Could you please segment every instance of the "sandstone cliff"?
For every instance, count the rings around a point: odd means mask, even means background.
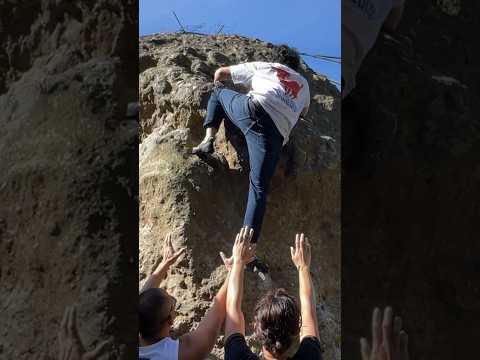
[[[142,38],[140,42],[140,91],[141,113],[140,179],[140,282],[148,275],[159,256],[164,235],[169,231],[173,231],[176,246],[188,246],[187,256],[173,270],[163,285],[172,294],[177,297],[181,305],[176,325],[177,335],[194,328],[208,307],[212,297],[224,279],[225,274],[218,252],[230,253],[234,235],[242,223],[248,188],[248,164],[246,148],[240,133],[231,125],[222,126],[216,142],[217,155],[206,161],[190,154],[191,149],[203,136],[202,124],[214,71],[220,66],[265,59],[274,46],[263,41],[235,36],[206,36],[191,34],[158,34]],[[254,276],[247,276],[244,306],[248,322],[252,320],[252,307],[260,295],[270,286],[281,286],[296,294],[298,285],[296,272],[290,261],[289,247],[296,232],[302,231],[310,235],[313,246],[313,276],[317,293],[318,313],[326,359],[339,359],[340,335],[340,181],[339,174],[340,124],[339,93],[333,85],[303,64],[301,71],[309,81],[312,99],[310,111],[306,120],[299,122],[288,145],[284,149],[281,162],[274,177],[258,253],[271,267],[272,283],[263,283]],[[217,359],[222,357],[221,338],[211,357]]]
[[[130,215],[136,207],[137,149],[137,120],[126,119],[127,103],[137,101],[137,59],[136,36],[137,9],[134,1],[97,1],[67,2],[43,0],[25,2],[1,1],[0,8],[0,161],[2,168],[0,175],[0,359],[58,359],[56,337],[65,308],[72,304],[77,304],[79,329],[86,346],[90,348],[100,340],[111,339],[114,345],[106,356],[111,359],[130,359],[136,357],[136,296],[124,296],[136,287],[137,221]]]

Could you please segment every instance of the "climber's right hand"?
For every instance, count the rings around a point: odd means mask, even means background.
[[[240,263],[244,265],[251,261],[255,254],[256,247],[256,243],[250,243],[253,235],[253,229],[247,227],[243,227],[237,235],[235,241],[232,252],[233,256],[233,263]]]
[[[307,238],[303,234],[296,234],[295,242],[294,247],[290,247],[292,260],[297,269],[300,270],[304,268],[308,269],[310,267],[311,259],[311,249],[310,244]]]
[[[221,67],[215,71],[214,78],[213,80],[214,84],[219,83],[223,86],[223,81],[227,80],[231,78],[231,73],[229,67]]]

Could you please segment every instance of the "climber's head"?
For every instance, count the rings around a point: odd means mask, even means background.
[[[158,288],[149,288],[141,293],[139,296],[138,312],[139,316],[139,331],[142,339],[148,342],[155,342],[159,339],[168,335],[176,315],[176,299],[168,294],[165,290]]]
[[[287,66],[293,70],[297,71],[300,65],[300,55],[295,49],[291,48],[286,45],[279,45],[274,48],[273,55],[271,62],[279,63]]]
[[[253,325],[256,339],[262,344],[264,350],[266,350],[275,357],[283,354],[289,349],[293,342],[300,332],[300,311],[296,299],[288,294],[285,289],[276,289],[270,291],[258,301],[255,310]]]

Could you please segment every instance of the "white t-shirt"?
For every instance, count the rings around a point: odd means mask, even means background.
[[[156,343],[146,346],[139,346],[139,360],[178,360],[179,348],[179,340],[174,340],[169,337],[167,337]]]
[[[290,133],[298,120],[300,114],[304,115],[307,113],[310,102],[310,95],[308,82],[303,76],[286,66],[278,63],[256,62],[250,62],[237,65],[230,66],[231,77],[234,84],[242,84],[249,89],[248,95],[256,99],[270,116],[281,134],[284,138],[284,144],[287,143]]]
[[[342,76],[344,80],[343,98],[355,87],[355,78],[362,62],[368,52],[374,45],[383,24],[393,7],[398,7],[403,5],[406,0],[342,0]]]

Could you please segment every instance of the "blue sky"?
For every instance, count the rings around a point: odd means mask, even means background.
[[[340,48],[341,30],[340,0],[302,0],[296,1],[276,0],[140,0],[140,35],[162,32],[170,32],[179,30],[179,26],[171,11],[176,13],[183,25],[190,31],[196,31],[204,33],[215,33],[223,23],[223,32],[227,34],[235,34],[257,38],[276,44],[283,43],[296,48],[301,52],[312,54],[319,54],[339,57],[341,52]],[[304,57],[309,66],[317,72],[325,75],[331,79],[339,81],[341,72],[341,65]]]

